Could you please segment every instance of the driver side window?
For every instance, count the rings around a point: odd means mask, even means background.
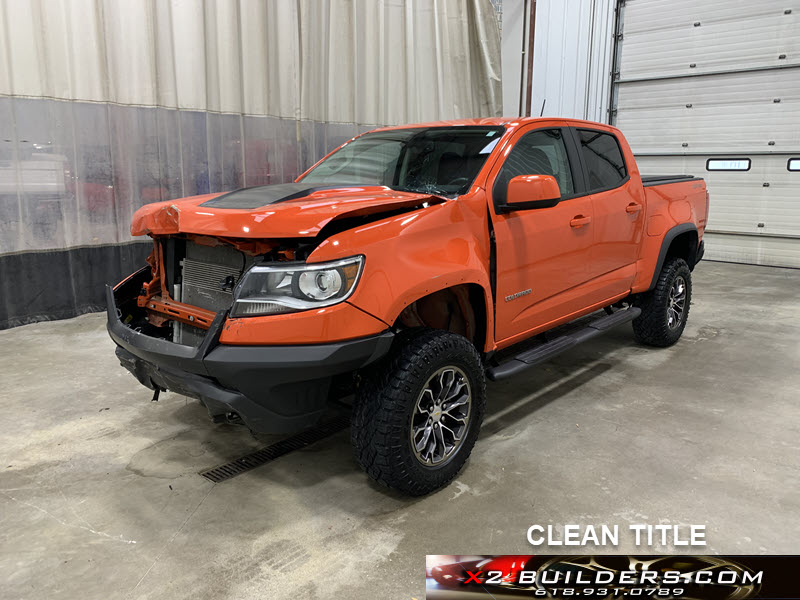
[[[562,197],[574,195],[574,184],[567,153],[562,134],[562,130],[558,129],[540,130],[529,133],[516,142],[497,177],[493,190],[493,198],[496,205],[505,204],[508,184],[514,177],[522,175],[551,175],[557,180]]]

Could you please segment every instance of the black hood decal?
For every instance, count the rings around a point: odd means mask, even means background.
[[[268,185],[241,189],[218,196],[199,205],[204,207],[230,209],[254,209],[280,202],[292,200],[305,197],[317,191],[353,187],[352,185],[311,186],[303,183],[288,183],[282,184]]]

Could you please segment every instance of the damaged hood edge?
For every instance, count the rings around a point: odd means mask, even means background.
[[[418,206],[423,203],[437,204],[448,201],[444,198],[427,194],[397,191],[383,186],[357,187],[356,186],[315,189],[304,197],[274,202],[253,209],[216,207],[209,201],[227,194],[211,194],[145,205],[134,214],[131,227],[131,235],[167,235],[183,233],[220,237],[254,239],[313,237],[327,224],[338,218],[362,216]]]

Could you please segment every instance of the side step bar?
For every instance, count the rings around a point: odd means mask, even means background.
[[[641,309],[637,307],[629,307],[601,317],[593,321],[584,327],[536,347],[525,351],[498,366],[487,369],[487,375],[490,380],[494,381],[512,376],[531,367],[541,363],[579,344],[602,334],[614,327],[632,321],[641,314]]]

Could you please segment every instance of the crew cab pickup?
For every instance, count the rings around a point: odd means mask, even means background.
[[[704,180],[689,176],[641,177],[630,148],[619,129],[593,122],[546,118],[493,118],[381,128],[344,143],[290,184],[269,185],[146,205],[133,216],[132,235],[149,235],[155,243],[147,265],[108,291],[108,328],[121,364],[156,395],[165,389],[199,399],[215,420],[241,423],[257,432],[284,433],[307,428],[321,418],[328,402],[353,395],[351,436],[357,461],[372,478],[411,495],[426,494],[447,484],[462,467],[474,446],[484,413],[487,381],[515,375],[615,326],[629,322],[638,341],[662,348],[677,342],[685,326],[691,299],[691,272],[702,256],[709,201]]]

